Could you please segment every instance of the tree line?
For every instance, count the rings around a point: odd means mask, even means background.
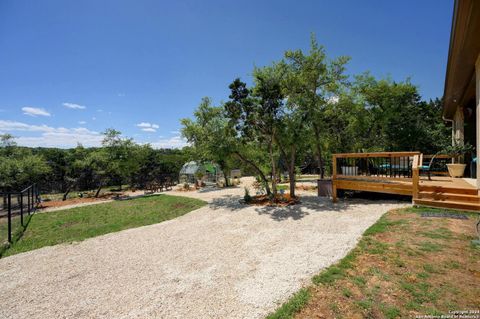
[[[9,134],[0,135],[0,191],[18,191],[33,183],[37,183],[43,193],[59,192],[64,193],[64,200],[70,192],[76,190],[95,190],[95,196],[99,195],[102,188],[108,186],[117,186],[121,189],[122,185],[128,184],[133,187],[143,188],[146,184],[165,174],[177,174],[183,164],[189,157],[188,148],[184,150],[168,149],[154,149],[148,144],[142,145],[135,143],[131,138],[123,138],[120,131],[113,129],[107,129],[103,134],[103,139],[101,147],[84,148],[80,143],[77,147],[69,149],[51,148],[31,148],[18,146],[13,136]]]
[[[229,99],[216,107],[208,97],[203,98],[192,118],[182,119],[182,135],[192,144],[192,151],[198,159],[216,161],[224,171],[234,168],[231,164],[239,161],[254,172],[261,181],[268,195],[275,197],[277,192],[277,181],[284,172],[288,175],[291,196],[295,196],[296,171],[314,162],[316,171],[322,178],[331,173],[331,157],[332,153],[379,151],[419,151],[433,154],[444,148],[450,141],[450,132],[441,119],[442,103],[440,99],[423,101],[416,86],[408,79],[398,82],[388,78],[376,78],[367,72],[353,76],[346,76],[346,67],[350,58],[343,56],[332,59],[328,58],[324,49],[312,35],[310,51],[294,50],[286,51],[282,59],[264,67],[255,67],[252,72],[254,85],[250,86],[237,77],[229,86]]]

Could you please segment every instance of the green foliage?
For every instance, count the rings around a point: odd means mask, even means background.
[[[51,170],[47,163],[42,156],[34,155],[28,153],[26,154],[12,154],[9,156],[0,156],[0,189],[20,190],[33,183],[40,182],[48,175]]]
[[[427,102],[421,101],[417,87],[410,83],[409,79],[403,82],[395,82],[388,78],[379,80],[366,73],[355,77],[352,93],[356,96],[356,103],[360,104],[365,111],[366,129],[361,131],[362,135],[365,134],[363,140],[363,148],[369,150],[404,151],[421,151],[425,153],[435,154],[450,142],[450,131],[444,124],[441,117],[442,107],[442,102],[438,100]]]
[[[182,134],[193,146],[190,150],[190,159],[203,162],[210,161],[217,163],[227,177],[227,172],[236,166],[236,162],[234,158],[234,153],[238,151],[236,142],[232,135],[233,134],[228,125],[228,121],[224,114],[222,107],[217,107],[213,106],[211,100],[206,96],[195,111],[193,120],[187,118],[181,120],[182,128]],[[228,184],[228,178],[224,181]]]
[[[44,148],[29,148],[17,146],[12,136],[7,134],[0,136],[0,188],[18,190],[35,182],[40,185],[42,192],[63,192],[67,194],[70,190],[92,190],[100,186],[129,184],[141,187],[148,181],[156,178],[162,174],[177,174],[184,162],[188,159],[187,150],[165,149],[154,149],[149,145],[138,145],[130,139],[121,137],[121,132],[109,128],[105,133],[104,146],[97,148],[86,148],[80,145],[72,149]]]
[[[471,144],[467,143],[464,144],[459,142],[460,141],[455,140],[453,144],[447,146],[441,151],[446,154],[451,155],[455,158],[456,162],[460,162],[462,156],[466,154],[474,152],[474,148]]]

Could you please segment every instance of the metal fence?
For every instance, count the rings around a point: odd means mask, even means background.
[[[4,192],[0,193],[0,197],[2,201],[0,204],[0,253],[13,242],[17,240],[23,233],[30,220],[31,215],[35,210],[39,201],[39,191],[37,185],[34,184],[19,192]]]

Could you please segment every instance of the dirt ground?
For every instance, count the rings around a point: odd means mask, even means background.
[[[480,311],[480,249],[471,244],[471,240],[477,238],[475,224],[478,220],[479,215],[470,215],[468,220],[433,217],[421,217],[420,213],[433,210],[425,208],[419,209],[392,210],[382,220],[380,227],[373,229],[370,235],[364,237],[354,251],[342,262],[328,269],[313,280],[318,284],[310,288],[311,299],[294,318],[414,318],[419,315],[445,315],[452,311],[472,310]]]

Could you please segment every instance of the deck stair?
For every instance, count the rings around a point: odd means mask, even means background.
[[[414,204],[425,206],[447,208],[480,212],[480,197],[476,189],[470,188],[460,188],[424,185],[420,185],[419,188],[418,198],[414,199]]]

